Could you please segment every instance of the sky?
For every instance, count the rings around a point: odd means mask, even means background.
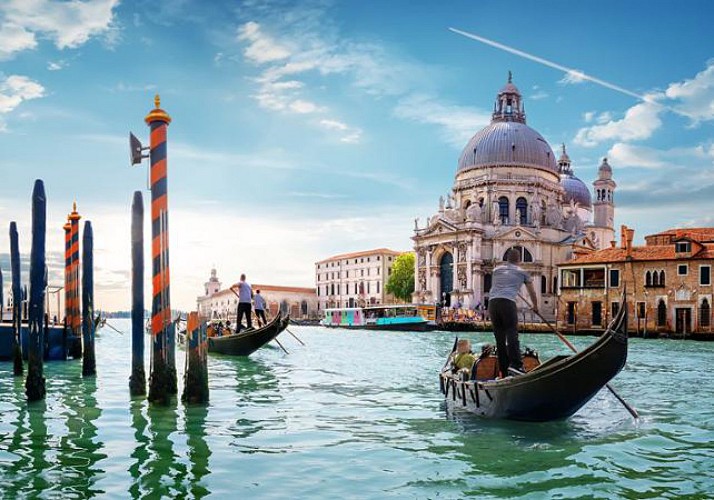
[[[107,310],[130,309],[130,206],[133,192],[141,189],[148,209],[147,165],[129,166],[128,131],[148,145],[148,129],[143,121],[157,93],[173,120],[168,130],[168,166],[172,307],[193,309],[213,266],[224,284],[235,283],[243,271],[253,283],[314,287],[314,263],[335,254],[383,247],[409,251],[415,218],[423,220],[437,211],[439,198],[452,188],[458,156],[470,137],[487,124],[495,97],[510,71],[525,100],[528,125],[541,133],[556,151],[565,142],[576,175],[590,186],[602,158],[607,156],[616,182],[616,223],[634,227],[639,243],[645,235],[676,226],[714,226],[714,40],[711,36],[714,3],[707,1],[508,1],[475,0],[442,2],[327,1],[73,0],[0,0],[0,264],[8,291],[9,268],[9,221],[19,223],[21,253],[29,255],[32,184],[43,179],[48,198],[48,248],[51,284],[62,286],[63,223],[75,200],[83,221],[93,221],[96,307]]]

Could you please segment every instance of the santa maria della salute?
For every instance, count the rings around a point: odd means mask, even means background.
[[[587,186],[575,175],[564,144],[558,157],[542,136],[527,124],[522,96],[509,75],[508,81],[497,94],[490,124],[478,132],[468,141],[458,160],[454,185],[450,194],[439,199],[438,212],[428,219],[424,228],[415,223],[413,240],[416,259],[414,302],[423,303],[441,302],[447,305],[457,301],[467,307],[487,304],[493,268],[502,261],[507,250],[515,247],[521,254],[524,268],[533,275],[543,315],[553,317],[557,299],[557,266],[573,258],[574,254],[609,247],[614,239],[615,184],[608,161],[604,158],[593,183],[594,197]]]

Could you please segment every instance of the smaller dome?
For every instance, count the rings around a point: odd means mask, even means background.
[[[591,209],[592,205],[592,200],[590,192],[584,182],[570,173],[566,174],[561,174],[561,179],[560,183],[565,192],[564,197],[564,202],[569,204],[572,201],[576,202],[581,208]]]
[[[603,158],[602,162],[598,170],[598,175],[599,179],[603,180],[612,179],[612,169],[608,162],[607,158]]]

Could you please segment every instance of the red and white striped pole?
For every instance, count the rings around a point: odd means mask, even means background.
[[[76,202],[74,202],[72,211],[68,217],[70,225],[70,288],[71,292],[70,303],[70,329],[76,349],[72,354],[76,357],[82,356],[81,341],[77,340],[81,337],[80,285],[79,222],[81,216],[77,211]]]

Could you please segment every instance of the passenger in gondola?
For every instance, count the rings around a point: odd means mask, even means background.
[[[453,358],[453,365],[456,371],[463,370],[470,373],[473,365],[476,360],[475,356],[471,350],[471,344],[469,339],[459,339],[457,343],[456,353]]]
[[[488,305],[488,309],[492,323],[497,346],[497,351],[501,376],[515,375],[524,373],[518,334],[518,319],[516,301],[521,288],[525,283],[533,309],[537,314],[537,297],[531,276],[518,265],[521,260],[520,251],[514,247],[506,251],[505,262],[494,269]]]
[[[266,302],[260,293],[259,288],[255,293],[254,299],[253,300],[256,317],[259,327],[264,326],[267,322],[265,314],[265,310]]]

